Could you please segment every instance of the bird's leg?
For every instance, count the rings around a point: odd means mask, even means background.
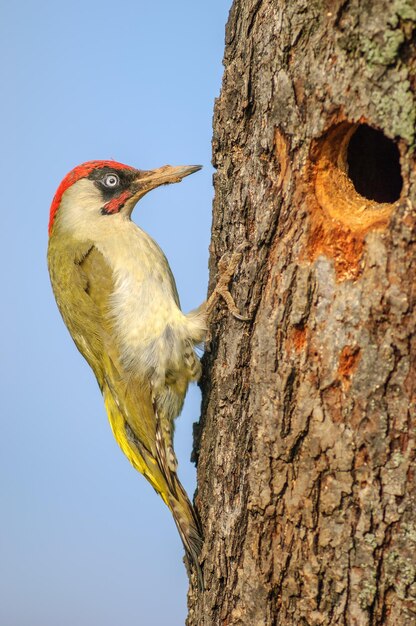
[[[239,311],[229,290],[229,283],[237,267],[241,260],[244,250],[249,246],[248,242],[244,242],[238,246],[236,250],[229,259],[227,252],[222,256],[218,264],[218,269],[219,279],[211,295],[206,302],[205,307],[205,312],[208,319],[218,302],[218,300],[222,297],[226,303],[229,310],[234,317],[242,321],[250,321],[251,318],[243,316]]]

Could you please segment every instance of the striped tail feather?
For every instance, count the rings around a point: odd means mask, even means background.
[[[185,550],[188,560],[195,566],[200,590],[204,588],[203,576],[199,561],[199,556],[201,552],[203,541],[201,527],[195,511],[176,473],[168,466],[160,460],[149,449],[137,436],[129,421],[125,416],[126,410],[118,401],[113,389],[106,384],[103,389],[105,404],[110,423],[115,439],[135,469],[141,473],[150,483],[155,490],[162,498],[171,511]]]
[[[194,508],[190,502],[184,489],[176,475],[175,476],[177,497],[170,494],[168,497],[169,501],[168,505],[172,512],[174,520],[181,538],[188,559],[194,566],[196,570],[198,580],[198,584],[201,592],[204,588],[203,574],[199,562],[199,557],[202,549],[203,541],[201,527]]]

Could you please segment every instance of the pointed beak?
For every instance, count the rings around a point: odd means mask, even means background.
[[[157,169],[149,171],[141,171],[136,181],[138,187],[138,191],[148,191],[162,185],[180,182],[183,178],[200,170],[202,167],[201,165],[181,166],[174,166],[166,165]]]
[[[132,193],[130,199],[126,202],[124,212],[130,216],[135,206],[140,199],[150,191],[158,186],[180,182],[184,178],[200,170],[202,167],[201,165],[181,166],[174,166],[166,165],[150,171],[139,170],[137,176],[133,182],[131,189]]]

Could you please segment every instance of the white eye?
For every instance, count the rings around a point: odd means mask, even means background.
[[[108,175],[107,173],[103,179],[103,183],[106,187],[113,188],[117,187],[118,186],[120,181],[118,176],[117,175],[113,173],[109,173]]]

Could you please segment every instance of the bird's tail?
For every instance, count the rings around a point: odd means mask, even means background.
[[[137,426],[133,429],[125,415],[126,409],[118,402],[112,389],[106,385],[103,390],[106,409],[114,436],[122,450],[134,467],[148,480],[155,490],[162,498],[171,511],[184,546],[187,557],[195,567],[200,588],[203,589],[203,578],[201,568],[199,564],[199,557],[203,542],[200,524],[195,511],[186,493],[175,472],[171,470],[167,474],[167,467],[157,459],[157,454],[152,454],[150,442],[147,442],[143,432],[139,438],[137,431]]]
[[[200,589],[203,590],[204,584],[202,571],[199,562],[199,558],[203,543],[202,533],[200,523],[195,511],[184,489],[176,475],[175,476],[175,494],[170,492],[168,498],[168,505],[173,515],[174,520],[183,543],[188,560],[195,566]]]
[[[199,562],[199,558],[203,544],[203,540],[201,526],[195,510],[190,501],[185,490],[180,481],[176,473],[171,470],[169,472],[169,478],[165,475],[164,466],[152,456],[150,459],[145,450],[143,456],[148,471],[142,472],[143,474],[161,496],[171,511],[184,547],[187,558],[190,563],[194,565],[197,575],[199,587],[203,591],[204,585],[202,571]]]

